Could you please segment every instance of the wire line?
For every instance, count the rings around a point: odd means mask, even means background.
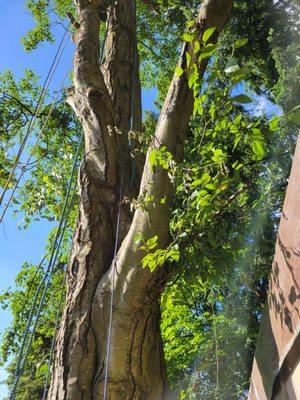
[[[60,313],[61,311],[61,307],[63,299],[63,291],[62,289],[56,316],[55,329],[55,334],[53,335],[47,366],[48,364],[48,371],[49,373],[51,367],[54,350],[55,344],[56,335],[58,330]],[[76,192],[77,185],[75,183],[73,190],[67,213],[65,219],[64,224],[60,238],[60,241],[58,245],[58,248],[62,247],[61,246],[62,241],[67,225],[72,203]],[[46,375],[46,379],[45,380],[42,400],[46,400],[47,391],[48,383],[48,375]],[[54,265],[56,262],[59,252],[56,252],[56,257],[54,261]],[[64,281],[65,283],[66,276],[66,272],[65,270],[64,277]]]
[[[110,358],[111,342],[112,331],[113,313],[114,293],[115,277],[116,263],[116,259],[118,248],[120,222],[121,205],[123,194],[124,171],[125,169],[125,157],[123,153],[123,155],[121,166],[121,170],[120,189],[117,216],[116,230],[114,247],[114,251],[112,267],[112,287],[110,301],[109,323],[108,332],[107,346],[106,351],[105,376],[104,383],[104,387],[103,400],[107,400],[108,373],[109,365]]]
[[[34,151],[40,139],[46,128],[46,126],[50,117],[51,117],[58,94],[61,90],[69,72],[72,62],[71,62],[67,69],[58,89],[55,94],[55,96],[51,104],[50,108],[43,125],[30,152],[29,156],[27,159],[26,163],[22,166],[20,175],[19,176],[13,187],[8,200],[4,207],[3,211],[0,218],[0,224],[3,220],[7,210],[11,203],[15,192],[16,191],[21,180],[27,168],[34,153]]]
[[[31,313],[28,319],[26,330],[25,330],[20,353],[17,366],[16,373],[10,397],[10,400],[15,400],[18,387],[19,381],[23,373],[27,357],[34,338],[38,322],[46,297],[47,291],[50,285],[52,276],[62,241],[63,234],[66,227],[66,217],[69,216],[70,206],[69,200],[74,176],[83,138],[83,134],[82,132],[78,145],[72,168],[71,174],[63,207],[58,227],[52,249],[50,258],[47,269],[35,295]],[[37,308],[35,320],[29,339],[27,339],[33,319],[33,315],[36,307],[38,298],[43,286],[44,286],[43,292]]]
[[[39,97],[38,102],[35,109],[34,114],[31,119],[19,149],[14,163],[12,169],[6,182],[3,190],[0,197],[0,205],[2,204],[5,194],[8,189],[14,173],[17,167],[22,154],[35,122],[50,84],[59,62],[61,58],[67,44],[70,33],[67,38],[67,31],[65,31],[57,50],[49,71],[43,85],[41,93]]]

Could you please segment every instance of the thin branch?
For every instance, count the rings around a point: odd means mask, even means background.
[[[153,53],[153,55],[157,57],[158,59],[159,57],[159,55],[148,45],[140,39],[137,39],[137,41],[147,48],[147,49]]]
[[[156,14],[159,14],[159,4],[154,0],[142,0],[143,3],[152,11]]]
[[[231,195],[225,203],[223,207],[223,208],[226,207],[232,203],[238,196],[244,192],[249,188],[250,188],[251,184],[249,183],[248,183],[241,188],[236,191],[233,195]],[[225,210],[219,210],[214,213],[214,216],[222,215],[222,212]]]
[[[19,99],[12,95],[6,92],[2,92],[3,94],[3,99],[8,98],[14,101],[20,106],[26,110],[29,114],[33,116],[34,114],[34,112],[26,105],[19,100]]]

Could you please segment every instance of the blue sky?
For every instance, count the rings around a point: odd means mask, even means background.
[[[10,68],[17,78],[21,77],[25,68],[31,68],[40,76],[42,81],[46,77],[57,47],[57,43],[53,45],[43,44],[38,50],[26,54],[20,40],[33,25],[31,17],[24,6],[25,0],[14,0],[12,1],[1,1],[0,6],[0,73]],[[4,224],[0,226],[0,292],[6,288],[14,286],[14,278],[25,261],[34,263],[38,263],[43,256],[48,234],[52,226],[47,221],[33,222],[27,230],[18,230],[18,218],[13,218],[12,213],[8,212],[4,220]],[[55,75],[51,86],[54,91],[57,88],[72,58],[74,47],[70,40]],[[0,334],[8,326],[11,320],[9,311],[0,309]],[[155,90],[151,90],[143,93],[143,102],[145,108],[152,108],[155,95]],[[0,384],[0,400],[7,394],[7,389],[4,384]],[[60,39],[64,32],[62,28],[58,26],[55,30],[55,36]],[[0,381],[5,378],[5,373],[4,369],[0,367]]]

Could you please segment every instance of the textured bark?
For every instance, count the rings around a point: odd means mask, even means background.
[[[298,141],[295,153],[284,204],[276,242],[275,255],[270,278],[268,297],[263,320],[260,327],[251,378],[249,400],[268,400],[280,398],[287,398],[294,400],[298,399],[297,394],[284,396],[284,391],[291,392],[292,388],[299,396],[300,381],[293,389],[289,380],[296,364],[300,362],[299,352],[300,344],[300,228],[300,205],[299,201],[300,191],[300,137]],[[281,396],[276,397],[278,392],[282,391]]]
[[[160,331],[160,318],[159,299],[167,278],[167,268],[157,269],[153,273],[141,267],[141,261],[144,255],[134,240],[136,233],[142,234],[145,240],[158,234],[160,248],[166,248],[170,242],[169,226],[171,205],[174,189],[165,170],[159,168],[153,169],[149,162],[149,155],[154,146],[165,145],[178,163],[183,158],[183,144],[193,106],[193,97],[188,85],[186,75],[173,78],[157,126],[154,138],[147,155],[142,175],[136,174],[134,187],[130,184],[132,163],[129,153],[128,133],[132,111],[132,89],[135,94],[133,129],[141,127],[140,92],[134,11],[131,0],[120,0],[108,3],[108,33],[105,52],[105,62],[99,66],[99,5],[104,3],[99,0],[78,0],[77,9],[80,26],[75,36],[76,51],[74,62],[74,88],[70,89],[69,103],[74,109],[82,124],[85,136],[85,154],[80,174],[81,203],[68,274],[66,303],[57,340],[52,380],[48,396],[48,400],[83,400],[103,398],[103,387],[111,289],[114,280],[113,324],[109,370],[109,399],[143,399],[158,400],[167,398],[167,388]],[[199,39],[207,27],[216,26],[217,30],[212,40],[216,40],[229,16],[233,0],[205,0],[201,7],[198,20]],[[118,210],[120,183],[120,172],[125,161],[124,190],[125,196],[131,198],[139,187],[140,198],[150,195],[153,199],[146,212],[138,208],[132,218],[126,199],[122,198],[118,255],[113,263],[114,238],[116,233],[116,214]],[[178,65],[185,67],[183,52],[192,52],[192,45],[186,44]],[[206,61],[199,66],[200,74],[204,73],[206,66]],[[162,197],[166,199],[165,205],[160,203]],[[140,172],[140,159],[136,168]]]

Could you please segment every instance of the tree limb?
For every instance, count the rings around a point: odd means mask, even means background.
[[[135,234],[141,234],[146,239],[155,235],[159,236],[159,244],[161,248],[166,248],[170,242],[169,224],[171,203],[173,198],[174,189],[166,171],[161,168],[153,168],[150,161],[150,156],[155,146],[154,141],[148,150],[140,190],[140,197],[153,199],[146,212],[140,209],[136,210],[130,230],[121,247],[119,253],[117,268],[121,278],[120,282],[125,279],[124,274],[142,275],[138,282],[133,278],[134,285],[144,285],[145,291],[152,275],[149,271],[141,269],[140,265],[143,254],[134,243]],[[181,161],[183,154],[183,144],[193,107],[193,94],[188,85],[186,74],[183,74],[179,77],[175,74],[172,80],[156,129],[155,136],[161,145],[166,147],[176,161]],[[233,0],[207,0],[202,3],[198,18],[199,31],[198,36],[200,40],[207,27],[217,27],[215,36],[212,40],[216,41],[218,36],[228,19],[232,8]],[[185,44],[178,63],[179,67],[185,67],[185,59],[183,55],[185,51],[192,52],[192,44]],[[199,76],[203,76],[207,63],[207,59],[199,64]],[[163,197],[165,202],[161,204]]]
[[[146,240],[156,235],[158,236],[159,248],[165,249],[171,241],[169,226],[171,205],[174,193],[174,188],[165,170],[159,167],[153,168],[150,161],[150,155],[156,144],[153,142],[148,151],[140,188],[140,199],[148,197],[152,199],[148,206],[146,211],[138,208],[135,212],[129,231],[118,252],[116,264],[112,266],[108,273],[99,283],[97,292],[101,293],[102,298],[97,298],[103,305],[103,293],[109,292],[112,282],[115,267],[116,271],[115,292],[115,302],[119,305],[114,315],[131,312],[144,307],[147,302],[153,301],[153,288],[157,287],[157,283],[166,272],[158,267],[153,274],[148,268],[143,269],[140,264],[146,253],[141,250],[135,240],[137,234],[141,235]],[[155,132],[155,138],[169,150],[178,163],[183,157],[183,143],[193,108],[193,95],[188,86],[187,76],[183,74],[179,77],[175,74],[172,80]],[[201,7],[198,19],[199,25],[199,39],[208,27],[218,27],[214,39],[215,41],[222,30],[230,14],[233,0],[206,0]],[[184,51],[192,51],[191,45],[185,43],[178,65],[184,67],[185,62]],[[199,73],[202,77],[207,64],[204,60],[199,66]],[[158,297],[160,290],[154,290]]]

